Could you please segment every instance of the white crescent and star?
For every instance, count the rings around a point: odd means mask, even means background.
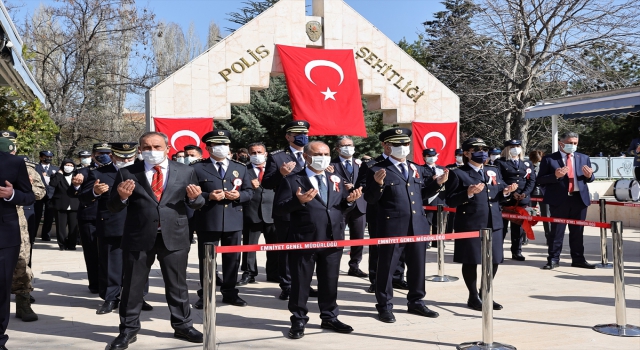
[[[438,138],[442,141],[443,145],[441,148],[441,150],[445,148],[447,143],[446,139],[443,134],[442,134],[438,132],[430,132],[426,134],[423,139],[423,145],[425,149],[428,148],[427,145],[428,140],[433,137],[437,137]]]
[[[193,138],[196,142],[196,145],[199,146],[200,144],[200,139],[198,135],[194,132],[190,130],[181,130],[177,132],[172,135],[171,140],[171,144],[173,148],[177,150],[176,146],[175,148],[175,143],[177,139],[181,137],[186,136]]]
[[[337,86],[341,85],[344,79],[344,73],[342,69],[339,65],[334,62],[326,60],[314,60],[307,63],[305,67],[305,75],[307,79],[315,85],[318,85],[311,79],[311,73],[314,68],[319,67],[327,67],[332,68],[337,71],[340,75],[340,82]],[[325,92],[320,91],[325,97],[325,101],[332,98],[335,102],[335,95],[337,92],[332,92],[328,86]]]

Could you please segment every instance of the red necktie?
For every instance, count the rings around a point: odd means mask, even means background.
[[[152,182],[151,187],[158,201],[160,201],[162,195],[163,189],[163,176],[160,165],[157,165],[152,168],[156,171],[155,172],[152,178]]]
[[[574,192],[574,172],[573,168],[572,159],[571,161],[572,154],[567,154],[567,166],[568,170],[567,175],[569,180],[568,191],[570,192]]]
[[[264,167],[258,167],[259,170],[258,179],[260,183],[262,182],[264,171]]]

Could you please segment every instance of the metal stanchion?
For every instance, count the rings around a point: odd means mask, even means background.
[[[216,259],[216,254],[215,245],[212,243],[204,243],[205,254],[203,284],[204,304],[203,321],[203,350],[217,350],[216,337],[216,313],[215,292],[216,288],[215,283]]]
[[[492,229],[481,229],[480,234],[482,241],[481,251],[482,263],[482,277],[481,282],[482,304],[482,341],[469,342],[463,343],[457,346],[457,350],[485,350],[490,349],[513,350],[517,349],[514,346],[493,342],[493,293],[492,282],[493,278],[492,235]]]
[[[613,255],[615,299],[616,319],[616,324],[602,324],[594,326],[592,330],[605,334],[610,335],[630,337],[640,337],[640,327],[627,324],[626,317],[626,303],[625,296],[624,273],[622,226],[622,221],[611,221],[611,227],[613,242]]]
[[[601,259],[601,263],[596,265],[597,268],[610,269],[614,268],[612,264],[608,263],[607,244],[607,230],[604,228],[600,228],[600,237]],[[606,223],[606,199],[599,199],[600,222]]]
[[[449,276],[444,274],[444,241],[439,241],[437,247],[437,255],[438,275],[430,276],[426,278],[427,281],[440,282],[453,282],[458,280],[460,278],[453,276]],[[437,207],[436,219],[437,225],[437,234],[444,234],[445,227],[444,222],[444,205],[440,204]]]

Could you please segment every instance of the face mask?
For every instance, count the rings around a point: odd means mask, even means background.
[[[565,153],[570,154],[575,153],[577,149],[577,145],[569,144],[564,144],[563,149]]]
[[[140,152],[137,156],[138,160],[142,161],[143,159],[144,161],[144,158]]]
[[[96,162],[97,162],[102,165],[105,165],[110,163],[111,161],[111,159],[109,155],[105,154],[100,154],[95,157]]]
[[[435,163],[438,159],[438,157],[437,156],[433,156],[431,157],[425,157],[425,161],[427,164],[431,164]]]
[[[213,146],[209,147],[210,151],[211,154],[218,158],[225,158],[229,156],[229,146],[223,145],[215,145],[217,146]]]
[[[516,157],[520,155],[522,150],[521,149],[520,147],[510,148],[509,152],[512,157]]]
[[[90,165],[91,163],[91,158],[82,158],[81,160],[81,164],[85,166]]]
[[[178,157],[177,156],[176,161],[180,163],[184,163],[184,159],[186,158],[182,157]]]
[[[394,147],[396,146],[392,147],[391,148],[391,156],[393,156],[400,159],[406,158],[407,154],[408,156],[410,152],[410,147],[408,146],[400,146]]]
[[[74,166],[65,166],[64,165],[63,170],[65,174],[69,174],[73,172],[75,168]]]
[[[340,154],[345,156],[350,157],[355,153],[355,147],[351,146],[347,146],[343,147],[340,147]]]
[[[463,163],[463,157],[461,156],[456,156],[455,159],[456,157],[456,162],[460,164]]]
[[[190,164],[194,161],[198,159],[199,158],[189,156],[185,158],[185,164]]]
[[[500,158],[500,155],[491,155],[490,158],[493,162],[494,161]]]
[[[255,165],[259,165],[264,163],[266,159],[265,155],[263,154],[259,154],[255,155],[251,155],[250,158],[250,162]]]
[[[133,162],[115,161],[115,165],[119,168],[124,168],[134,164],[134,162]]]
[[[155,165],[159,164],[164,161],[166,157],[165,155],[165,151],[142,151],[142,156],[145,162],[149,163],[150,164]]]
[[[331,158],[328,156],[312,156],[311,163],[308,165],[312,168],[317,171],[324,171],[330,164]]]
[[[238,156],[238,161],[241,161],[239,162],[245,163],[249,162],[249,157],[247,156],[240,156],[239,158]]]
[[[293,142],[296,146],[303,147],[308,144],[308,135],[306,134],[299,134],[301,135],[296,135]]]
[[[482,164],[488,159],[488,152],[484,151],[479,151],[471,153],[471,159],[472,161],[477,163]]]
[[[44,158],[42,161],[42,163],[46,164],[50,164],[52,160],[52,158]]]

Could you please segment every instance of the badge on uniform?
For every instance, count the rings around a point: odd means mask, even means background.
[[[410,164],[410,166],[414,173],[413,176],[415,178],[419,178],[419,177],[418,173],[417,168],[414,164]]]
[[[526,179],[530,179],[530,177],[532,170],[529,168],[527,168],[525,177]],[[527,166],[529,165],[525,163]]]
[[[341,181],[339,177],[335,175],[332,175],[330,178],[330,179],[333,183],[333,189],[335,192],[339,192],[339,184]]]
[[[359,159],[355,159],[355,163],[360,166],[362,163],[363,162]]]
[[[493,185],[496,185],[496,178],[497,174],[492,170],[490,170],[486,172],[487,176],[489,176],[490,180]]]
[[[233,176],[237,178],[239,177],[239,172],[236,170],[233,171]]]
[[[234,186],[233,190],[239,190],[243,182],[242,181],[240,178],[237,178],[233,180],[233,184]],[[234,176],[235,174],[237,172],[234,172]]]

